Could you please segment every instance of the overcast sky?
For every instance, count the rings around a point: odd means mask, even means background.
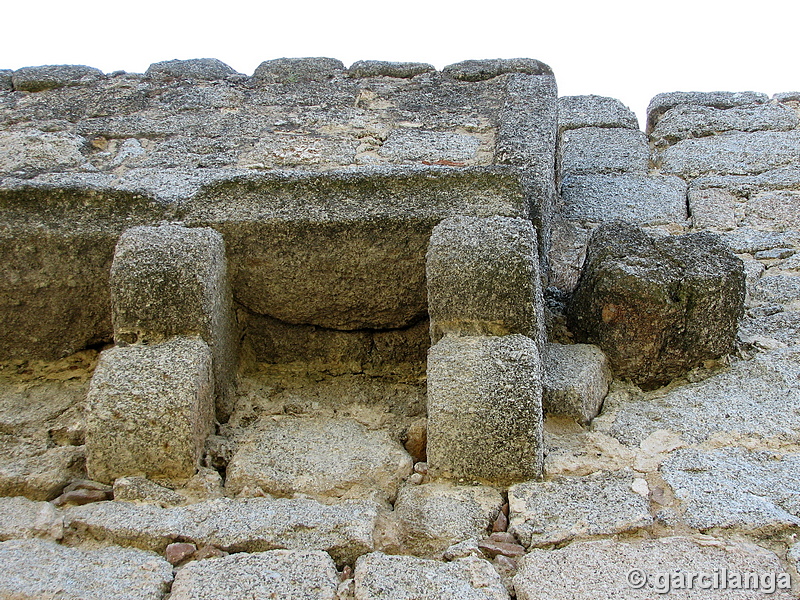
[[[800,90],[798,18],[800,3],[795,1],[719,2],[676,0],[657,2],[598,0],[591,2],[555,0],[546,3],[489,1],[477,3],[429,0],[396,2],[331,0],[327,2],[273,1],[173,2],[169,0],[8,2],[0,11],[4,25],[0,40],[0,69],[47,64],[86,64],[107,71],[143,72],[150,63],[162,60],[211,57],[220,59],[242,73],[251,74],[262,60],[287,56],[330,56],[347,64],[363,59],[429,62],[438,68],[464,59],[529,57],[543,60],[554,69],[561,95],[594,94],[617,97],[636,112],[643,126],[647,102],[656,93],[670,91],[759,91],[769,93]]]

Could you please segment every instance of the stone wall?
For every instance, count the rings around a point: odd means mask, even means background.
[[[661,93],[650,102],[645,133],[622,102],[599,96],[557,97],[556,79],[547,65],[532,59],[465,61],[438,71],[426,64],[361,61],[347,68],[332,58],[267,60],[249,77],[214,59],[157,62],[143,75],[64,65],[0,71],[0,502],[0,553],[11,567],[0,578],[0,596],[37,598],[61,592],[84,598],[399,598],[644,598],[663,593],[663,573],[761,574],[760,589],[740,595],[717,583],[719,597],[798,597],[800,431],[800,93]],[[627,575],[635,566],[651,577],[639,589]],[[698,578],[686,598],[706,597]]]

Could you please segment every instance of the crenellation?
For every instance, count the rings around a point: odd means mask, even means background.
[[[535,59],[464,60],[439,70],[426,63],[305,57],[266,60],[249,76],[214,58],[160,61],[141,74],[62,64],[0,71],[0,540],[13,577],[0,578],[0,594],[30,599],[61,593],[84,597],[172,597],[383,599],[405,593],[428,598],[645,597],[625,579],[633,566],[673,571],[764,569],[776,574],[775,598],[797,597],[798,451],[800,444],[800,95],[795,92],[671,92],[652,98],[644,132],[622,101],[597,95],[558,97],[556,74]]]

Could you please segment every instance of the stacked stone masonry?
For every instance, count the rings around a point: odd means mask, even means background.
[[[800,593],[800,410],[800,93],[682,92],[660,94],[652,100],[643,132],[631,110],[610,97],[559,97],[551,68],[534,59],[467,60],[437,71],[431,64],[359,61],[348,68],[330,57],[265,60],[250,77],[215,59],[167,60],[138,75],[67,64],[0,71],[0,555],[0,598],[322,598],[331,600],[629,598],[796,598]]]

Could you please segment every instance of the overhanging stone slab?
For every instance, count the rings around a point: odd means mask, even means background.
[[[114,246],[120,233],[130,226],[157,220],[165,213],[163,205],[146,197],[80,184],[72,187],[20,182],[0,190],[0,255],[4,257],[0,270],[0,360],[19,358],[57,359],[85,348],[111,339],[111,305],[108,284]]]
[[[214,226],[225,237],[235,299],[255,313],[268,315],[287,323],[310,324],[341,330],[395,328],[408,326],[426,314],[425,253],[432,228],[441,220],[452,215],[526,217],[529,213],[518,170],[512,167],[463,168],[418,167],[414,168],[368,168],[324,174],[280,173],[248,176],[209,186],[179,207],[179,216],[188,225]]]

